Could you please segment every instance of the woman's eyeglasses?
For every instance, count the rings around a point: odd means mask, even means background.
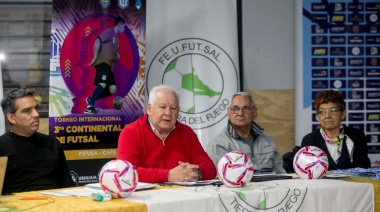
[[[336,115],[342,110],[340,110],[336,108],[332,108],[328,110],[322,109],[318,110],[317,112],[318,116],[324,116],[328,113],[331,115]]]

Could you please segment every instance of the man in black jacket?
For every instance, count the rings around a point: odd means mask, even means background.
[[[54,137],[36,132],[39,128],[39,120],[38,105],[33,95],[35,91],[27,88],[22,87],[12,90],[6,94],[1,102],[1,106],[6,119],[10,125],[10,131],[0,136],[0,156],[7,156],[8,160],[3,189],[3,194],[37,190],[51,189],[74,186],[74,183],[71,178],[64,153],[58,140]]]

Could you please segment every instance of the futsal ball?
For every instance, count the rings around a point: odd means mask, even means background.
[[[296,154],[293,161],[293,167],[296,174],[302,179],[317,179],[321,178],[327,173],[328,169],[328,160],[327,156],[325,152],[319,148],[314,146],[306,146],[302,148],[296,153]]]
[[[127,197],[132,194],[135,190],[137,186],[138,182],[138,176],[137,172],[131,163],[127,161],[121,160],[112,160],[105,164],[102,168],[99,173],[99,182],[102,190],[108,193],[112,193],[113,197],[118,198],[123,198]]]
[[[116,96],[113,100],[113,105],[115,109],[119,110],[123,107],[123,103],[124,101],[122,97],[118,96]]]
[[[251,179],[253,175],[254,171],[252,162],[248,156],[245,153],[236,151],[231,152],[227,153],[219,160],[217,170],[218,168],[218,176],[220,180],[225,186],[230,187],[242,187],[248,183]]]

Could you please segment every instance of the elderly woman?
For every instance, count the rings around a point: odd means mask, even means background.
[[[305,136],[302,141],[301,147],[308,146],[316,146],[323,150],[327,155],[329,163],[329,170],[354,168],[357,167],[366,168],[370,168],[370,160],[368,157],[367,143],[365,134],[359,129],[344,126],[340,123],[346,116],[347,113],[344,100],[342,95],[340,92],[331,90],[326,90],[317,94],[316,98],[314,101],[314,105],[321,128]]]

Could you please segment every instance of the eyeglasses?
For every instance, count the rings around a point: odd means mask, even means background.
[[[239,114],[240,110],[241,111],[245,114],[247,114],[251,112],[252,110],[252,108],[250,107],[245,107],[241,108],[236,106],[235,107],[231,107],[229,108],[233,114]]]
[[[328,110],[326,110],[322,109],[317,111],[317,114],[320,116],[324,116],[328,113],[331,115],[336,115],[342,110],[340,110],[336,108],[332,108]]]

